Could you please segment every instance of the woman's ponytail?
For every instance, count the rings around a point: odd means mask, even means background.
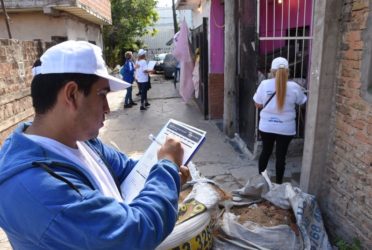
[[[275,74],[275,82],[276,94],[278,110],[281,111],[283,110],[284,105],[285,101],[286,91],[288,76],[288,69],[284,68],[279,68],[274,72]]]

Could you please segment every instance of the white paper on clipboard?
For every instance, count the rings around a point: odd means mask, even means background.
[[[155,64],[156,66],[156,61],[149,61],[147,65],[147,70],[151,71],[154,70]]]
[[[157,162],[157,152],[160,146],[157,142],[153,141],[142,157],[124,181],[120,186],[123,198],[125,203],[129,203],[137,196],[144,186],[147,178],[151,169]],[[205,140],[206,132],[204,131],[186,124],[172,119],[170,119],[165,126],[164,126],[156,137],[156,140],[161,143],[164,143],[167,135],[173,135],[179,137],[184,150],[183,166],[187,164],[198,149]]]

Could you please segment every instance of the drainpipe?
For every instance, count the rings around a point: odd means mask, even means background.
[[[2,8],[5,18],[5,20],[7,28],[9,39],[12,39],[11,31],[10,30],[9,21],[10,19],[5,8],[4,2],[5,1],[1,0]]]

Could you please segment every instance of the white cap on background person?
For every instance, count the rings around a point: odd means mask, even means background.
[[[272,70],[276,70],[280,68],[288,69],[288,62],[285,58],[281,57],[279,57],[275,58],[272,62],[271,67]]]
[[[140,49],[138,52],[138,56],[141,56],[146,54],[148,52],[146,50]]]
[[[110,75],[107,70],[105,62],[102,56],[102,52],[101,48],[91,43],[84,41],[77,41],[69,40],[53,46],[46,50],[40,59],[41,65],[33,68],[33,75],[43,74],[66,73],[77,73],[97,75],[98,76],[108,80],[111,92],[125,89],[132,85],[120,79]]]

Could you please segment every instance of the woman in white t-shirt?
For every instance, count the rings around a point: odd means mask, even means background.
[[[146,110],[146,107],[150,106],[150,105],[147,99],[147,93],[149,86],[149,75],[150,71],[147,68],[146,53],[147,51],[140,49],[138,52],[138,59],[135,66],[136,72],[136,78],[140,88],[141,102],[140,110]]]
[[[259,130],[263,144],[263,148],[259,160],[259,173],[263,172],[266,168],[275,143],[276,143],[276,183],[282,184],[285,168],[285,160],[289,144],[296,132],[296,121],[295,123],[296,113],[295,109],[296,104],[301,105],[308,101],[306,96],[299,85],[292,81],[288,81],[288,62],[285,58],[279,57],[273,60],[271,66],[271,72],[274,78],[262,81],[253,97],[256,107],[261,109],[260,115]]]

